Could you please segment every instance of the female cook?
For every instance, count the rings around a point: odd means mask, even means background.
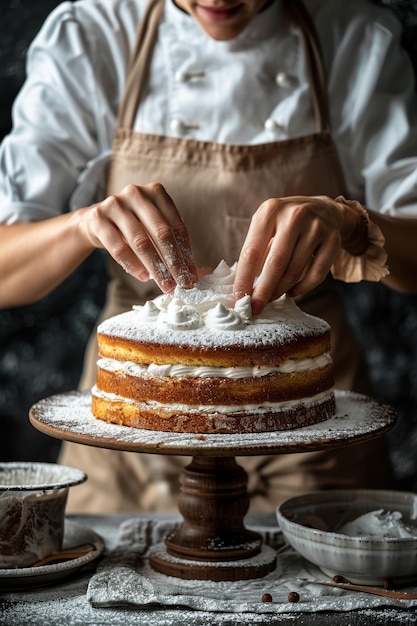
[[[270,300],[285,293],[299,298],[301,307],[330,321],[337,387],[368,392],[366,373],[336,291],[334,277],[344,280],[383,280],[397,289],[416,291],[417,252],[414,243],[417,227],[416,151],[417,111],[411,67],[399,45],[400,29],[392,14],[360,0],[345,3],[339,0],[242,0],[84,0],[60,5],[50,16],[30,49],[27,80],[16,102],[13,131],[3,143],[1,153],[0,306],[18,306],[43,297],[71,273],[96,248],[108,249],[112,278],[103,319],[154,295],[156,285],[164,291],[193,286],[200,267],[214,267],[222,257],[230,264],[239,259],[235,288],[236,297],[250,292],[255,314]],[[61,461],[87,470],[89,481],[74,491],[69,511],[169,510],[175,503],[179,467],[188,459],[111,451],[64,443]],[[382,440],[335,451],[238,460],[248,470],[252,509],[271,510],[281,498],[310,489],[343,486],[388,487],[390,478],[387,454]],[[93,334],[81,388],[94,384],[97,352]],[[367,212],[357,201],[373,208]]]

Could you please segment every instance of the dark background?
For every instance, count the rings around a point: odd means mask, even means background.
[[[97,252],[86,263],[52,294],[34,305],[0,311],[0,461],[25,460],[55,461],[58,453],[60,442],[39,433],[28,422],[29,407],[42,397],[76,388],[81,371],[84,347],[103,303],[107,278],[101,253]],[[357,285],[340,285],[352,323],[367,355],[374,387],[373,397],[393,405],[399,413],[398,423],[388,437],[398,488],[417,492],[417,296],[398,294],[379,284],[363,283]],[[26,49],[50,10],[58,4],[57,0],[0,0],[0,139],[8,132],[11,124],[11,104],[24,78]],[[410,55],[417,73],[417,0],[381,0],[377,4],[384,4],[395,11],[404,25],[404,47]]]

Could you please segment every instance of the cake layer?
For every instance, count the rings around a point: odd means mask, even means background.
[[[211,341],[199,344],[182,343],[167,343],[177,338],[173,332],[165,337],[165,343],[151,342],[138,337],[129,339],[120,335],[106,335],[106,325],[101,325],[97,337],[100,356],[140,364],[181,364],[217,367],[232,367],[237,364],[244,366],[279,365],[289,359],[301,359],[318,356],[330,350],[330,330],[321,335],[308,337],[294,336],[291,343],[283,344],[279,330],[268,325],[263,334],[259,333],[258,342],[251,343],[246,339],[251,336],[252,325],[243,336],[239,331],[228,332],[227,343],[223,333],[218,337],[211,333]],[[115,319],[118,323],[131,322],[132,315],[124,314]],[[113,322],[112,333],[117,332]],[[201,332],[201,341],[206,333]]]
[[[221,263],[214,273],[202,279],[194,289],[184,290],[177,287],[174,296],[162,295],[142,306],[136,306],[131,310],[101,322],[97,333],[99,356],[136,363],[183,364],[227,367],[236,366],[278,365],[290,358],[300,359],[317,356],[330,350],[330,329],[326,321],[302,312],[292,299],[284,297],[268,304],[259,316],[253,316],[249,295],[236,302],[233,297],[234,270]]]
[[[169,404],[186,402],[191,405],[207,404],[214,405],[255,404],[265,402],[280,402],[312,396],[332,389],[334,383],[332,365],[328,364],[320,368],[283,373],[273,372],[262,376],[238,378],[207,376],[208,368],[204,368],[205,376],[157,376],[146,373],[140,374],[140,370],[134,375],[127,373],[136,368],[123,368],[110,371],[101,367],[99,363],[96,386],[103,391],[130,399],[139,399],[143,402],[152,401]]]
[[[220,412],[225,407],[201,406],[195,407],[138,402],[102,392],[94,388],[92,392],[92,409],[95,416],[105,421],[116,424],[149,430],[203,434],[216,433],[252,433],[294,429],[324,421],[335,414],[335,401],[333,392],[321,394],[315,398],[304,398],[293,402],[245,406],[227,407],[228,413]]]

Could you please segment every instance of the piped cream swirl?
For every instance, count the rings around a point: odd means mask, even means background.
[[[192,306],[186,305],[179,300],[174,299],[167,308],[165,320],[168,326],[173,329],[194,329],[200,327],[201,325],[199,312]]]
[[[143,322],[155,322],[160,314],[160,311],[153,301],[148,301],[142,306],[138,306],[134,305],[133,308],[134,310],[138,310],[140,318]]]
[[[227,308],[219,302],[215,307],[207,312],[205,319],[206,326],[212,329],[221,330],[236,330],[245,326],[239,314],[235,310]]]

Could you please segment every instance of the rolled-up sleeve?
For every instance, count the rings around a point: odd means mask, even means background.
[[[371,208],[387,214],[417,215],[417,96],[415,86],[415,77],[411,61],[401,44],[402,28],[398,20],[391,11],[383,11],[371,5],[362,14],[349,3],[345,3],[341,10],[345,15],[322,15],[319,24],[323,39],[328,68],[328,84],[331,112],[332,133],[337,146],[346,178],[349,196],[361,201]],[[324,33],[325,23],[335,25]]]
[[[124,77],[125,61],[119,59],[119,71],[110,53],[110,39],[102,36],[104,27],[111,33],[112,26],[104,16],[92,16],[86,10],[81,17],[72,3],[65,2],[52,12],[29,48],[27,60],[27,78],[13,106],[13,130],[4,140],[0,149],[0,222],[35,221],[46,219],[69,210],[73,194],[78,191],[78,197],[84,199],[79,190],[80,184],[88,189],[91,196],[99,194],[103,179],[100,169],[104,167],[110,146],[117,108],[116,103]]]

